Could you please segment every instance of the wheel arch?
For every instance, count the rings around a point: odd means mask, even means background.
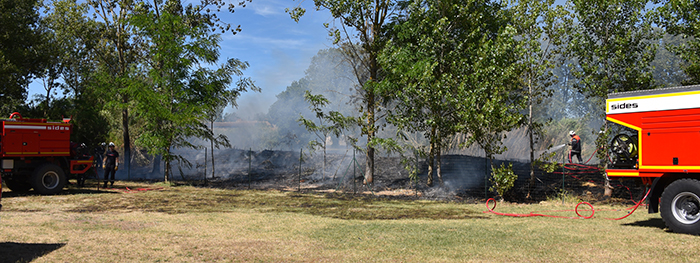
[[[661,177],[657,177],[653,182],[651,186],[651,191],[649,194],[649,200],[648,213],[659,213],[659,200],[665,188],[673,182],[680,179],[693,179],[700,180],[700,174],[692,173],[664,173]]]

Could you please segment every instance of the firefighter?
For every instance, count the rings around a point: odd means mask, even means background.
[[[569,134],[571,138],[571,140],[569,143],[570,147],[571,145],[571,150],[569,156],[569,160],[571,164],[574,156],[576,156],[578,160],[578,163],[582,163],[581,154],[581,139],[572,129]]]
[[[110,179],[110,187],[114,186],[115,174],[118,169],[119,157],[119,153],[115,149],[115,144],[112,142],[110,142],[107,150],[103,159],[104,179],[104,188],[107,188],[108,179]],[[107,177],[111,174],[110,178]]]

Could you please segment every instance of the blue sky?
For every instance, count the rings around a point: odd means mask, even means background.
[[[226,19],[233,24],[240,24],[243,31],[235,35],[228,34],[223,36],[222,51],[222,57],[238,58],[250,62],[250,68],[245,71],[246,76],[250,76],[263,91],[259,93],[248,92],[242,95],[238,101],[239,107],[234,110],[240,117],[249,117],[259,113],[265,113],[271,104],[276,100],[275,96],[286,89],[291,82],[302,78],[312,58],[318,51],[332,46],[332,41],[328,39],[327,30],[322,23],[332,23],[332,17],[328,11],[315,11],[312,0],[302,3],[308,10],[304,17],[298,23],[294,22],[284,10],[298,5],[299,1],[279,0],[254,0],[244,8],[240,8]]]
[[[327,31],[323,24],[333,22],[331,15],[327,10],[315,11],[312,0],[254,0],[242,8],[238,6],[233,14],[227,13],[222,16],[222,20],[233,25],[241,25],[242,31],[235,35],[229,33],[222,35],[221,52],[222,61],[228,58],[237,58],[250,63],[250,67],[244,73],[246,77],[251,77],[263,91],[259,93],[247,92],[238,99],[238,109],[228,108],[227,112],[236,112],[240,117],[251,118],[259,113],[266,113],[270,105],[276,100],[276,96],[294,81],[304,77],[304,71],[309,65],[311,59],[318,51],[332,46],[332,41],[328,38]],[[285,8],[292,8],[300,4],[308,10],[297,24],[285,12]],[[33,98],[34,94],[45,94],[41,80],[35,80],[29,87],[29,99]],[[197,4],[199,0],[184,0],[184,4],[192,3]],[[563,4],[565,0],[555,0],[557,5]],[[237,3],[239,0],[229,0]]]
[[[306,1],[301,4],[308,10],[304,17],[296,24],[284,10],[297,6],[300,2],[285,0],[255,0],[250,2],[243,8],[237,7],[233,14],[228,13],[222,16],[222,20],[233,25],[241,25],[242,31],[235,35],[228,33],[222,35],[221,52],[221,62],[230,57],[249,62],[250,66],[244,73],[246,77],[251,77],[263,91],[259,93],[247,92],[238,99],[239,109],[230,108],[226,111],[233,111],[242,117],[251,117],[258,113],[266,113],[269,107],[276,99],[276,95],[282,91],[295,80],[302,78],[305,70],[309,65],[311,59],[318,51],[333,46],[322,23],[332,23],[332,17],[328,11],[315,11],[312,1]],[[45,94],[41,80],[35,80],[29,87],[28,99],[32,99],[35,94]],[[186,0],[185,3],[198,3],[198,0]]]

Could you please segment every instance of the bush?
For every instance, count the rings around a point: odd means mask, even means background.
[[[517,179],[517,175],[513,171],[512,167],[512,163],[509,163],[507,167],[503,164],[498,168],[492,168],[492,175],[489,181],[492,186],[488,189],[491,191],[496,191],[501,198],[503,198],[504,194],[513,187],[515,182]]]

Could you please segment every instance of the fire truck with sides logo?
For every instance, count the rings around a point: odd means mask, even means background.
[[[700,235],[700,85],[640,91],[609,94],[606,103],[606,120],[620,125],[609,125],[617,135],[613,137],[609,147],[610,161],[606,174],[610,179],[638,178],[650,189],[648,213],[660,213],[665,224],[674,232]]]
[[[69,119],[59,122],[50,122],[45,119],[32,119],[24,118],[16,112],[11,114],[9,119],[1,119],[2,129],[0,136],[0,172],[3,184],[13,191],[22,192],[28,191],[33,188],[37,192],[41,194],[55,194],[60,192],[67,183],[69,176],[83,174],[93,167],[93,157],[80,155],[71,145],[70,136],[72,127]]]

